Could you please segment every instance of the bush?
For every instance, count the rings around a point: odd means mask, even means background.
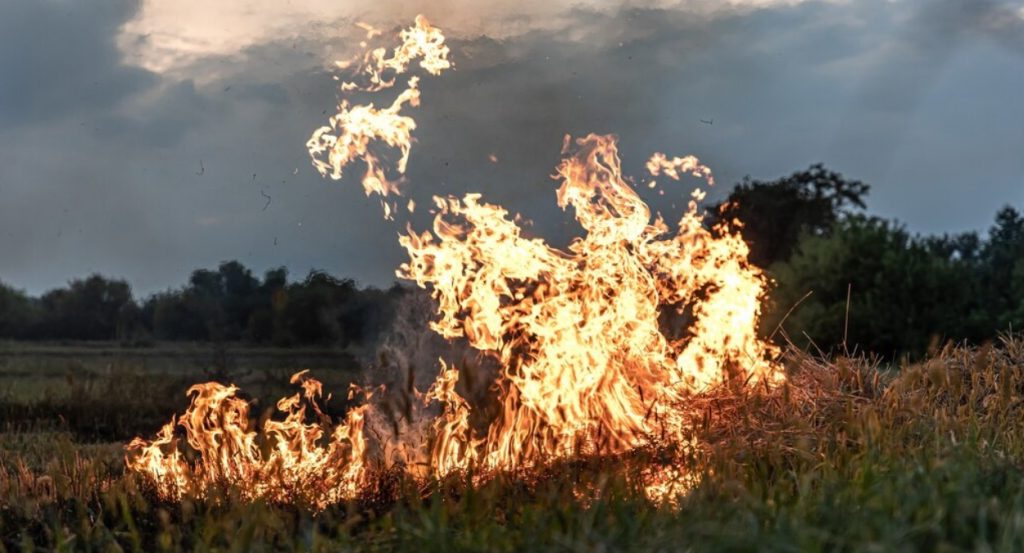
[[[979,343],[994,337],[995,333],[1008,327],[1020,328],[1024,321],[1024,222],[1011,208],[1001,212],[987,242],[973,234],[936,238],[912,237],[903,227],[881,219],[857,215],[844,216],[824,235],[804,233],[790,259],[773,265],[769,272],[776,281],[764,330],[769,333],[779,325],[792,307],[793,311],[780,327],[798,345],[826,350],[840,346],[855,347],[891,358],[905,354],[918,357],[931,347],[949,340]]]

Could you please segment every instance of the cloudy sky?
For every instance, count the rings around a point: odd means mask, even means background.
[[[423,104],[416,112],[418,142],[410,160],[408,195],[424,206],[432,195],[477,191],[534,221],[534,231],[558,241],[576,230],[554,204],[552,173],[564,133],[617,133],[627,169],[636,175],[651,151],[697,155],[715,170],[723,192],[741,177],[776,178],[817,162],[871,184],[870,212],[900,220],[917,233],[986,229],[1000,205],[1024,206],[1024,1],[986,0],[742,1],[729,4],[716,0],[563,3],[537,0],[485,4],[476,0],[386,1],[318,0],[7,0],[0,3],[0,280],[35,294],[93,272],[127,278],[140,295],[183,283],[192,269],[236,258],[258,271],[285,264],[299,278],[314,266],[370,284],[388,284],[403,256],[395,238],[406,222],[383,222],[377,200],[366,199],[356,180],[322,181],[309,163],[304,143],[339,101],[331,62],[359,52],[359,20],[393,31],[421,12],[449,35],[456,70],[422,82]],[[682,187],[652,201],[667,215],[688,191]],[[425,229],[427,213],[417,213],[409,223]]]

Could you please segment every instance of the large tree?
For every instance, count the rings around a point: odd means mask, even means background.
[[[986,303],[992,306],[996,321],[1001,328],[1012,327],[1019,330],[1024,329],[1024,216],[1014,208],[1006,206],[997,213],[995,224],[991,227],[988,240],[981,251],[982,289]]]
[[[734,187],[727,199],[710,210],[711,222],[739,220],[743,226],[743,235],[751,250],[750,261],[763,268],[789,258],[802,233],[821,235],[829,231],[845,212],[865,208],[864,198],[869,191],[869,186],[863,182],[847,179],[838,173],[828,170],[821,164],[814,164],[807,169],[773,181],[752,180],[748,177]]]
[[[769,334],[793,307],[782,328],[799,345],[815,344],[826,351],[844,344],[891,357],[926,353],[927,348],[949,340],[979,343],[993,338],[999,331],[1024,329],[1024,217],[1009,207],[999,213],[986,241],[974,233],[937,237],[914,237],[898,225],[879,219],[855,215],[842,218],[825,234],[804,233],[789,260],[772,265],[770,272],[777,284],[772,293],[765,329]]]
[[[0,282],[0,338],[13,338],[17,339],[31,337],[32,329],[38,317],[38,311],[36,303],[26,293]]]
[[[71,281],[67,288],[51,290],[40,297],[41,319],[37,331],[38,337],[83,340],[109,340],[126,337],[131,331],[130,327],[135,316],[135,306],[129,285],[125,280],[109,279],[99,275],[93,275],[83,279]]]

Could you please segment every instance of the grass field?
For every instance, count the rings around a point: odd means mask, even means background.
[[[315,515],[293,507],[222,501],[168,503],[158,500],[143,481],[123,469],[123,443],[137,434],[150,435],[188,402],[183,393],[192,382],[211,379],[233,380],[251,394],[258,408],[288,390],[287,377],[293,370],[310,368],[328,389],[341,389],[359,374],[352,358],[332,350],[250,350],[175,346],[135,350],[77,345],[0,345],[0,551],[122,551],[551,550],[584,551],[646,550],[813,551],[1024,551],[1024,341],[1007,339],[983,349],[947,348],[924,363],[883,371],[864,359],[821,360],[794,351],[788,357],[789,384],[772,392],[717,392],[693,399],[691,409],[699,446],[686,469],[702,476],[699,484],[675,506],[651,504],[631,476],[658,452],[642,452],[624,459],[586,459],[553,465],[531,475],[498,475],[481,486],[466,486],[461,479],[423,484],[386,474],[368,494]]]

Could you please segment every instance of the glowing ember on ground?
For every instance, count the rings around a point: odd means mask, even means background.
[[[686,212],[673,227],[652,212],[622,175],[614,136],[591,135],[573,140],[566,137],[558,173],[557,205],[571,211],[584,232],[565,250],[554,249],[539,238],[525,238],[516,221],[502,207],[486,203],[479,194],[433,199],[436,209],[432,232],[409,231],[399,239],[409,257],[396,274],[432,291],[439,313],[431,328],[445,338],[464,338],[472,347],[497,361],[501,368],[495,387],[500,413],[480,432],[469,422],[474,407],[458,393],[459,368],[442,363],[438,379],[420,399],[441,412],[414,431],[396,430],[394,440],[411,475],[424,479],[463,470],[483,472],[528,469],[580,455],[620,455],[655,443],[682,448],[694,446],[685,407],[688,398],[721,384],[772,386],[783,379],[774,348],[755,335],[766,278],[747,262],[748,249],[734,228],[706,228],[698,204],[704,193],[696,190]],[[375,444],[364,432],[364,419],[377,407],[372,401],[350,411],[345,421],[332,430],[314,401],[320,396],[320,383],[297,374],[305,391],[277,404],[286,419],[266,422],[259,432],[251,428],[247,404],[235,396],[236,389],[211,383],[192,387],[193,404],[180,419],[171,421],[151,443],[137,438],[129,447],[129,467],[150,477],[164,497],[203,496],[220,484],[238,488],[241,497],[303,503],[319,508],[355,494],[374,470],[394,461],[387,455],[370,456],[369,450],[395,449],[393,444]],[[315,168],[337,179],[350,164],[360,160],[368,168],[361,181],[366,192],[387,198],[398,193],[398,180],[389,177],[382,146],[400,151],[392,171],[403,176],[416,122],[402,111],[419,103],[418,79],[414,75],[388,109],[343,102],[328,126],[315,131],[308,144]],[[391,87],[418,59],[423,70],[435,75],[450,67],[441,32],[419,17],[390,56],[381,48],[368,53],[354,71],[369,84],[343,83],[342,90],[380,91]],[[697,477],[671,465],[650,467],[642,477],[648,493],[656,499],[669,499],[691,487]],[[659,152],[646,163],[650,174],[678,179],[687,174],[712,182],[711,171],[692,156],[671,158]],[[685,331],[668,337],[661,320],[669,312],[685,323]],[[175,427],[183,427],[192,456],[186,457],[175,438]],[[394,214],[394,204],[384,203],[386,219]],[[369,40],[377,31],[367,26]]]

